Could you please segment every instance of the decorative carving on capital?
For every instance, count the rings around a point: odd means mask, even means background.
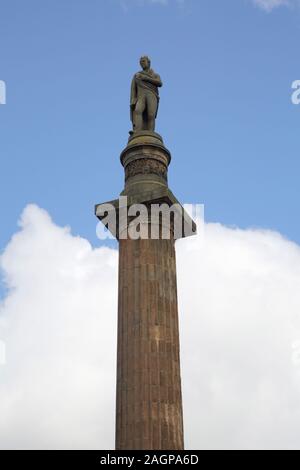
[[[167,167],[161,162],[155,159],[148,159],[142,158],[144,159],[138,159],[134,160],[127,165],[125,169],[125,182],[130,178],[140,174],[144,175],[148,175],[153,174],[163,178],[166,183],[167,181]]]

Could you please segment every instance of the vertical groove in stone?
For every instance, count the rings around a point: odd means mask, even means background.
[[[179,354],[178,310],[177,299],[175,246],[173,240],[129,240],[120,240],[119,267],[118,339],[117,369],[116,444],[116,450],[137,449],[178,450],[183,449],[182,405]]]

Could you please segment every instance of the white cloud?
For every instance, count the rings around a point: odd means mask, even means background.
[[[16,234],[2,256],[1,261],[11,292],[0,309],[0,338],[6,342],[6,367],[0,367],[0,447],[51,447],[84,448],[101,446],[108,447],[113,443],[114,383],[115,353],[114,337],[116,326],[117,252],[106,248],[93,250],[87,240],[72,236],[68,230],[57,227],[52,222],[47,213],[34,206],[28,206],[22,217],[21,231]]]
[[[300,291],[300,247],[271,232],[231,229],[215,224],[207,224],[205,241],[201,246],[196,239],[182,240],[177,244],[186,443],[188,448],[299,448],[300,418]],[[113,448],[115,383],[117,284],[117,251],[106,248],[93,249],[87,241],[54,224],[46,212],[32,205],[26,208],[22,217],[21,229],[13,238],[1,257],[1,263],[10,291],[0,309],[0,339],[6,342],[6,365],[0,365],[0,448]]]
[[[299,4],[299,0],[250,0],[253,4],[267,12],[270,12],[279,7],[286,6],[293,6]],[[120,0],[123,8],[127,10],[129,6],[138,5],[153,5],[155,4],[164,6],[171,5],[178,5],[183,6],[186,0]]]
[[[233,230],[220,225],[207,224],[205,242],[199,252],[193,247],[193,241],[181,241],[178,251],[178,278],[180,289],[180,305],[182,329],[182,348],[185,401],[186,436],[192,448],[299,448],[300,416],[300,379],[299,356],[300,323],[300,247],[286,240],[275,232]]]
[[[290,0],[253,0],[254,4],[259,7],[268,12],[270,12],[274,9],[283,6],[287,6],[291,4]]]
[[[251,0],[253,4],[267,12],[270,12],[279,7],[286,6],[291,6],[299,4],[299,0]],[[123,8],[127,9],[129,6],[136,5],[143,5],[156,4],[164,6],[171,5],[183,5],[187,0],[120,0]]]

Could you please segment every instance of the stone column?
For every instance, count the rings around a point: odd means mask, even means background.
[[[117,384],[116,417],[116,450],[180,450],[184,448],[180,361],[175,244],[173,227],[169,225],[169,237],[156,239],[122,239],[131,220],[128,216],[127,224],[117,227],[116,235],[119,240],[119,274]],[[142,203],[146,205],[166,203],[170,206],[179,203],[168,188],[167,176],[171,155],[164,145],[162,139],[158,134],[144,131],[133,135],[129,140],[128,145],[121,155],[121,162],[125,170],[125,188],[121,195],[127,197],[128,210],[134,203]],[[96,208],[96,213],[101,221],[102,217],[99,204]],[[150,236],[150,218],[143,222],[149,229]],[[118,201],[112,201],[113,206],[118,210]],[[189,217],[184,213],[183,220]]]
[[[179,351],[179,335],[177,301],[176,266],[174,240],[120,240],[119,265],[118,345],[117,374],[116,445],[116,449],[183,449],[183,430]]]

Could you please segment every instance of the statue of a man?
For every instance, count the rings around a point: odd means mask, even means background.
[[[159,101],[159,94],[158,87],[162,87],[162,82],[160,76],[151,69],[151,62],[149,57],[145,56],[140,59],[140,64],[143,70],[137,73],[136,73],[132,80],[130,105],[131,113],[131,120],[133,124],[133,132],[137,132],[145,130],[153,132],[155,131],[155,120],[157,116]]]

